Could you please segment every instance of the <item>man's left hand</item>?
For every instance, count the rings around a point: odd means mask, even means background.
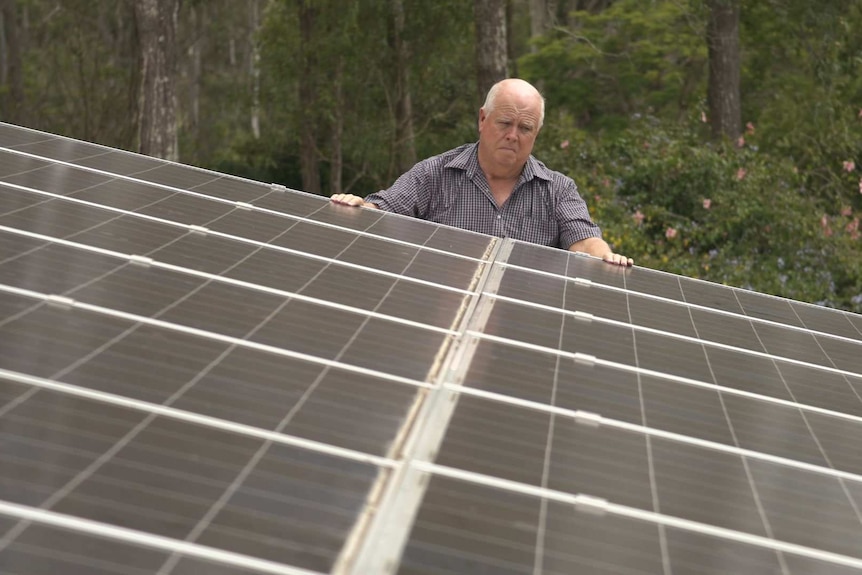
[[[622,255],[610,252],[601,257],[604,261],[611,264],[629,267],[633,265],[633,259]]]

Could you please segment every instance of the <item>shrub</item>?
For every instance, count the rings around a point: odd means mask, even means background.
[[[849,205],[839,210],[829,206],[807,187],[810,179],[788,160],[759,151],[754,133],[738,142],[704,143],[699,123],[665,124],[653,117],[634,118],[629,129],[610,140],[588,139],[564,120],[547,125],[536,153],[551,167],[573,176],[613,249],[633,257],[639,265],[776,295],[862,312],[862,267],[858,253],[860,243],[857,217]]]

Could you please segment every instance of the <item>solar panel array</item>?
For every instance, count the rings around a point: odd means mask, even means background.
[[[335,205],[320,197],[9,125],[0,125],[0,573],[126,574],[157,573],[500,574],[837,574],[862,572],[862,316],[639,268],[618,268],[589,257],[478,234],[375,211]]]

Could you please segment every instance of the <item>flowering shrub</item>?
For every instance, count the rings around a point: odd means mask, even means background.
[[[858,209],[846,203],[831,205],[812,189],[806,175],[788,160],[760,152],[754,126],[748,123],[745,140],[715,144],[703,143],[701,126],[665,125],[650,117],[635,119],[628,130],[608,141],[585,137],[561,122],[546,125],[536,153],[551,167],[573,176],[610,244],[618,251],[634,258],[638,265],[791,298],[862,312],[862,264]],[[849,174],[852,159],[833,168]]]

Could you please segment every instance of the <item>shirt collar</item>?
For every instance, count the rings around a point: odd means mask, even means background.
[[[464,145],[459,153],[454,156],[450,161],[445,164],[445,168],[451,168],[460,169],[466,171],[469,177],[473,177],[480,169],[478,161],[478,142]],[[545,165],[530,154],[521,176],[522,181],[529,181],[536,178],[550,181],[552,177]]]

